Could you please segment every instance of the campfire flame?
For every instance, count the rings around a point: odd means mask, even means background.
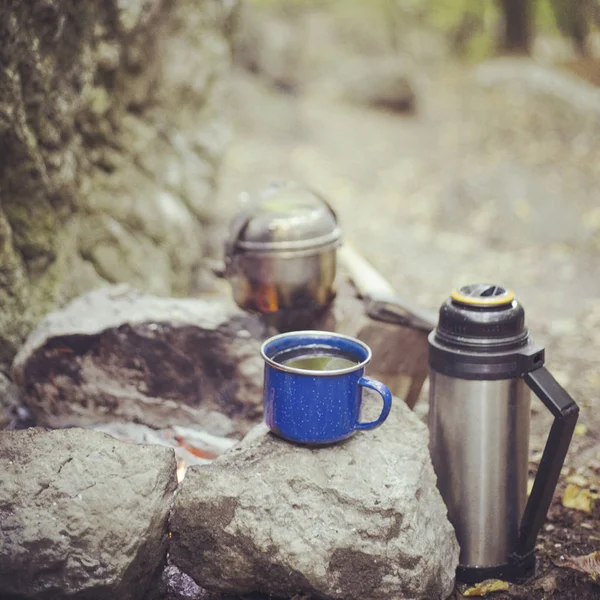
[[[255,295],[255,302],[260,312],[266,313],[278,311],[279,306],[277,289],[274,283],[261,283],[259,286]]]
[[[181,484],[182,480],[184,479],[187,467],[186,466],[184,461],[182,460],[180,464],[177,467],[176,472],[177,480],[178,484]]]

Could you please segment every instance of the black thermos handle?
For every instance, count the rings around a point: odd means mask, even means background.
[[[578,418],[579,408],[575,402],[544,366],[524,375],[524,380],[555,417],[543,453],[533,487],[525,508],[520,527],[515,559],[520,560],[533,553],[538,533],[547,515]]]

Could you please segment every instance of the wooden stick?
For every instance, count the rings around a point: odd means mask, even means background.
[[[367,314],[373,319],[413,327],[427,332],[432,330],[437,322],[437,315],[414,306],[398,297],[393,288],[383,276],[349,244],[345,243],[338,251],[338,259],[360,294],[366,301]]]
[[[354,285],[357,289],[361,297],[385,297],[390,298],[395,296],[395,291],[386,279],[376,271],[377,270],[350,245],[346,241],[338,250],[337,255],[338,259],[343,267],[348,273]]]

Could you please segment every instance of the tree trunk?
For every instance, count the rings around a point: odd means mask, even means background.
[[[582,56],[588,56],[588,50],[587,41],[591,22],[594,20],[594,3],[587,0],[578,0],[575,3],[570,0],[551,0],[551,4],[557,25],[560,30],[565,36],[570,37],[578,54]]]
[[[531,49],[532,27],[532,0],[501,0],[500,5],[504,18],[504,27],[503,50],[510,53],[529,54]]]

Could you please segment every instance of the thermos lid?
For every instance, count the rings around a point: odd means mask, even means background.
[[[315,192],[293,181],[273,183],[249,203],[249,207],[234,219],[230,227],[229,253],[239,250],[243,252],[301,252],[313,249],[321,249],[328,246],[335,247],[341,242],[341,232],[335,212],[328,203]]]
[[[477,345],[516,344],[526,344],[527,334],[524,320],[525,316],[523,308],[517,301],[512,291],[499,285],[477,283],[455,289],[440,308],[437,337],[446,342],[464,343]]]
[[[463,379],[484,380],[507,379],[520,376],[542,366],[544,361],[544,348],[533,343],[525,326],[525,312],[512,291],[499,285],[477,283],[455,289],[440,308],[438,325],[429,336],[429,364],[433,370],[446,375]]]
[[[497,285],[483,284],[471,284],[458,289],[454,289],[451,294],[451,298],[453,302],[467,306],[480,307],[498,307],[510,304],[516,298],[512,291]]]

